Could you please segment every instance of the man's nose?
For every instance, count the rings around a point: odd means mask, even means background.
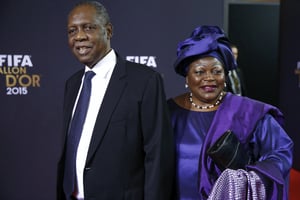
[[[81,29],[79,29],[75,37],[75,39],[81,41],[79,40],[83,40],[87,38],[87,36],[85,32]]]

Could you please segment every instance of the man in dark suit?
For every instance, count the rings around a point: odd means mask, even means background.
[[[57,194],[58,199],[113,200],[166,200],[171,199],[171,192],[173,180],[174,154],[173,136],[168,113],[162,79],[159,73],[145,66],[123,60],[110,46],[113,30],[109,17],[103,5],[97,2],[84,2],[75,6],[68,15],[68,40],[71,51],[80,62],[86,67],[74,74],[67,82],[65,88],[64,111],[64,122],[63,129],[65,136],[65,145],[58,165]],[[70,167],[68,161],[68,141],[71,137],[70,128],[76,112],[76,106],[79,101],[79,95],[83,87],[83,80],[87,71],[92,71],[96,74],[91,81],[91,92],[86,115],[77,150],[75,150],[76,164]],[[66,180],[67,175],[74,166],[74,172],[75,187]],[[72,187],[72,191],[66,189]]]

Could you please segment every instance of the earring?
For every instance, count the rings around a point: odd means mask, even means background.
[[[226,89],[227,85],[226,82],[224,82],[224,86]]]
[[[188,84],[186,82],[185,84],[185,88],[188,88]]]

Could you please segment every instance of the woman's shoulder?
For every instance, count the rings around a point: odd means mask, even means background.
[[[177,96],[169,98],[167,101],[170,109],[172,110],[176,108],[182,108],[186,109],[186,104],[185,106],[186,100],[186,95],[187,95],[185,92],[184,94],[180,94]]]
[[[183,104],[184,103],[187,96],[187,93],[182,93],[184,94],[181,94],[173,98],[176,103]]]
[[[174,97],[173,97],[169,99],[168,98],[168,103],[170,104],[174,104],[172,105],[176,104],[176,105],[181,107],[184,108],[186,107],[185,103],[186,104],[187,93],[184,93],[179,95]]]

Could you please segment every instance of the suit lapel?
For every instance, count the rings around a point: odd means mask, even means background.
[[[67,83],[66,87],[66,91],[65,96],[66,94],[64,101],[64,114],[65,112],[64,120],[64,124],[65,124],[64,128],[64,132],[67,133],[68,131],[68,126],[71,119],[73,109],[76,99],[81,83],[82,78],[84,71],[84,69],[77,72],[72,78],[71,77]]]
[[[118,103],[121,96],[127,83],[125,76],[126,74],[125,66],[125,62],[118,57],[117,63],[113,72],[112,76],[108,86],[101,106],[98,114],[94,129],[93,134],[88,153],[87,158],[87,164],[93,156],[98,147],[101,143],[101,141],[105,133],[111,118],[114,109]]]

